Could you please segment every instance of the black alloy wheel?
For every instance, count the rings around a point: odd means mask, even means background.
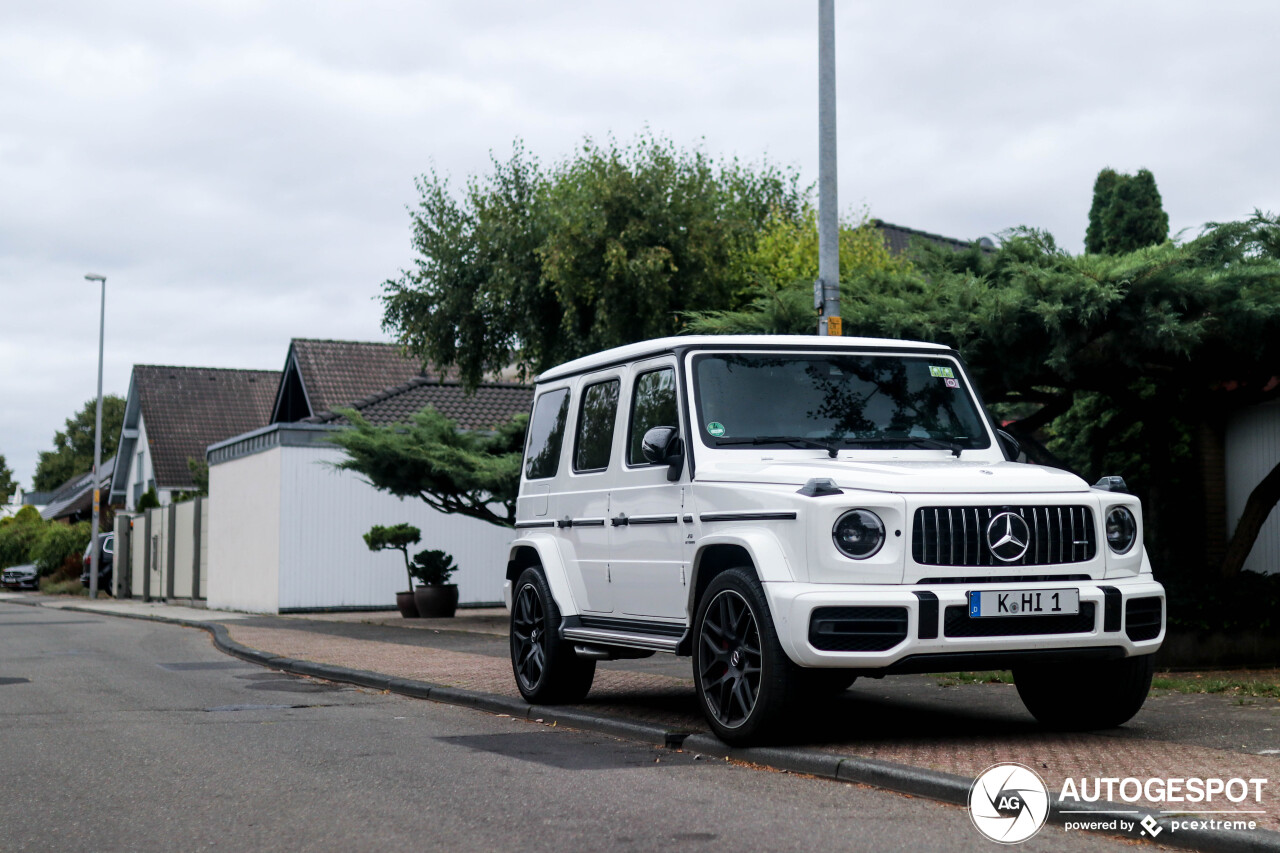
[[[542,680],[545,672],[546,656],[546,634],[543,630],[545,612],[540,598],[533,584],[526,584],[519,591],[513,607],[511,629],[513,664],[516,676],[522,689],[534,691]]]
[[[711,581],[699,604],[694,632],[693,661],[695,688],[710,728],[726,743],[741,745],[760,742],[776,734],[776,727],[788,711],[790,697],[799,684],[799,668],[787,657],[779,642],[763,591],[752,567],[737,567],[722,572]]]
[[[758,624],[746,600],[734,590],[723,590],[712,599],[703,620],[699,640],[703,653],[700,657],[700,672],[702,687],[707,708],[721,725],[731,728],[739,726],[751,715],[759,694],[762,671],[762,656]]]
[[[533,566],[523,571],[516,584],[513,598],[510,628],[510,654],[517,687],[526,701],[550,704],[563,704],[581,701],[588,693],[594,677],[596,661],[578,657],[571,644],[559,639],[558,632],[561,622],[561,615],[540,566]]]

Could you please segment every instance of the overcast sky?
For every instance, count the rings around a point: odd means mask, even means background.
[[[50,2],[0,5],[0,450],[25,486],[63,420],[95,393],[98,289],[82,279],[86,271],[108,275],[105,390],[124,395],[133,363],[281,369],[291,336],[381,341],[380,283],[411,262],[407,206],[415,201],[413,178],[432,167],[459,180],[485,168],[490,149],[505,157],[517,136],[545,162],[564,156],[585,136],[629,139],[646,126],[686,147],[795,166],[807,182],[817,179],[817,3],[813,2],[435,2],[400,0],[261,2]],[[1275,34],[1280,31],[1280,3],[836,2],[840,208],[968,240],[1021,224],[1047,228],[1071,251],[1081,250],[1093,179],[1101,167],[1154,171],[1174,232],[1279,206]]]

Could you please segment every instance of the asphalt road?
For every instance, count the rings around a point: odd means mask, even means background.
[[[993,850],[960,808],[857,786],[762,770],[481,712],[288,676],[221,655],[203,632],[172,625],[0,604],[0,851],[239,850],[657,850]],[[1022,850],[1116,850],[1133,846],[1110,838],[1069,834],[1050,824]]]

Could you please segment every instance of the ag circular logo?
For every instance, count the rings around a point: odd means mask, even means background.
[[[991,766],[977,777],[970,791],[968,803],[971,820],[980,833],[998,843],[1011,844],[1020,843],[1034,836],[1045,823],[1049,810],[1049,795],[1043,780],[1031,768],[1015,763],[1004,763]]]
[[[1013,562],[1022,558],[1028,549],[1031,539],[1029,526],[1021,516],[1013,512],[1005,511],[993,517],[987,526],[986,537],[989,549],[993,556],[1004,562]]]

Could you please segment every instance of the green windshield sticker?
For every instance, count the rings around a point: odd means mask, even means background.
[[[954,373],[951,367],[930,366],[930,373],[932,377],[943,378],[954,378]]]
[[[725,428],[721,423],[712,421],[706,425],[707,432],[714,437],[722,437],[725,433]]]

